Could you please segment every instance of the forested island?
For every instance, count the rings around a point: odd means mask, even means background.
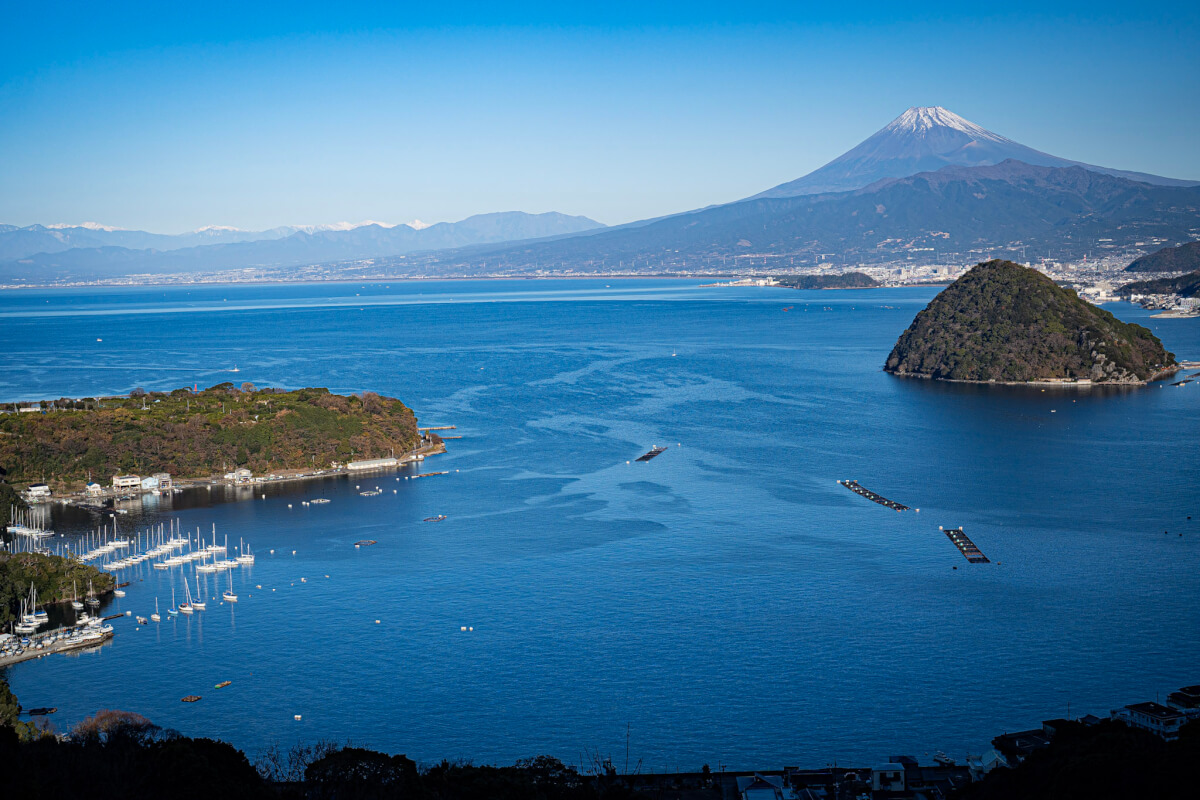
[[[855,271],[845,273],[826,275],[783,275],[775,278],[777,285],[789,288],[808,290],[823,289],[840,289],[873,288],[880,285],[877,281],[864,273]]]
[[[399,400],[368,392],[343,397],[320,387],[286,391],[225,383],[197,392],[184,388],[167,393],[136,390],[128,397],[69,399],[40,402],[38,411],[0,414],[0,464],[13,484],[45,482],[57,491],[81,489],[89,478],[105,484],[115,474],[166,472],[178,477],[205,477],[244,467],[256,472],[328,466],[331,462],[403,455],[420,441],[415,414]]]
[[[935,297],[902,334],[885,363],[885,371],[898,375],[968,382],[1000,382],[1085,381],[1110,384],[1139,384],[1173,373],[1177,368],[1176,359],[1149,330],[1139,325],[1127,323],[1079,298],[1073,290],[1060,286],[1039,271],[1007,261],[995,260],[978,264]]]

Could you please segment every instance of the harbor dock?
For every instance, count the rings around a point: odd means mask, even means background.
[[[961,527],[953,529],[945,529],[940,526],[939,527],[970,563],[990,563],[990,559],[987,558],[964,532]]]
[[[857,481],[851,480],[842,481],[838,480],[839,484],[861,496],[876,503],[892,509],[898,512],[909,510],[909,507],[900,503],[890,500],[861,486]]]

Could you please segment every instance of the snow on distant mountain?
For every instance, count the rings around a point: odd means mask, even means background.
[[[70,245],[54,237],[62,231],[51,232],[39,225],[21,229],[0,225],[0,264],[8,261],[6,274],[28,276],[53,274],[55,278],[110,276],[132,273],[205,271],[252,266],[289,266],[364,259],[467,246],[566,235],[605,227],[586,217],[555,213],[500,212],[473,216],[455,223],[439,223],[418,228],[409,225],[370,223],[344,228],[338,225],[311,231],[282,228],[252,234],[214,229],[173,237],[126,231],[176,242],[191,237],[189,245],[168,247],[157,244],[142,246],[101,242],[88,245]],[[207,235],[257,236],[255,240],[213,241]],[[35,236],[40,249],[29,249]],[[24,246],[24,255],[9,254]]]
[[[946,166],[992,166],[1011,159],[1034,165],[1059,167],[1080,166],[1092,171],[1162,186],[1192,186],[1195,182],[1090,165],[1054,156],[1026,146],[988,130],[942,107],[912,107],[857,146],[820,168],[800,178],[774,187],[747,199],[778,198],[860,189],[882,179],[907,177],[921,172],[934,171]]]

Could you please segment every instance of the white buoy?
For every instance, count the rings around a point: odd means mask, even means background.
[[[376,625],[381,624],[381,621],[378,619],[376,619],[375,622]]]
[[[300,714],[297,714],[293,716],[296,721],[300,721],[302,718],[302,716]]]
[[[461,628],[460,626],[460,630],[465,632],[467,630],[466,626],[462,626]]]
[[[289,509],[293,507],[293,505],[292,504],[288,504],[288,507]]]
[[[292,552],[292,555],[295,555],[296,553],[296,552],[294,549]]]
[[[273,549],[271,552],[271,555],[275,555],[275,551]]]

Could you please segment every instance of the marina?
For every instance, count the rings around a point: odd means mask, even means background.
[[[990,561],[963,531],[962,527],[951,529],[946,529],[939,527],[970,563],[990,563]]]
[[[888,499],[860,485],[857,481],[851,480],[843,481],[839,479],[838,483],[853,492],[871,501],[900,512],[910,509],[908,506],[899,503]]]

